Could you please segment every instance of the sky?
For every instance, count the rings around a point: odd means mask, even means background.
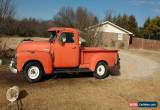
[[[160,0],[16,0],[15,5],[16,3],[16,18],[21,19],[26,18],[24,17],[30,18],[30,17],[39,19],[40,20],[49,20],[53,19],[53,16],[57,13],[59,9],[63,7],[63,6],[68,7],[68,6],[74,8],[72,9],[76,9],[79,5],[80,6],[87,8],[88,10],[89,11],[96,15],[101,21],[104,19],[105,13],[108,10],[112,10],[113,14],[116,15],[120,13],[120,14],[124,14],[125,13],[129,15],[133,14],[136,18],[139,26],[142,26],[146,18],[151,17],[160,16]]]

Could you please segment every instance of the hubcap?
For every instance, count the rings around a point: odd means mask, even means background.
[[[28,75],[30,79],[35,79],[39,76],[40,72],[38,67],[36,66],[31,66],[28,70]]]
[[[99,65],[101,66],[98,66],[97,70],[97,74],[101,76],[104,75],[105,71],[105,69],[104,65]]]

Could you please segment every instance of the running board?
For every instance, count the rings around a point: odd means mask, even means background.
[[[59,69],[55,69],[54,72],[55,73],[67,73],[72,72],[70,73],[83,72],[92,72],[92,71],[86,68],[57,68]]]

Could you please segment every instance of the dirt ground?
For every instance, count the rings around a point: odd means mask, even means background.
[[[120,51],[121,65],[121,75],[111,75],[107,78],[103,80],[99,80],[94,78],[90,73],[83,73],[74,75],[68,74],[62,74],[54,76],[49,76],[43,81],[38,83],[32,84],[27,83],[20,75],[15,75],[5,71],[6,70],[5,66],[1,66],[0,71],[0,109],[10,103],[6,100],[5,95],[8,88],[14,85],[18,85],[21,89],[21,108],[24,110],[130,110],[129,106],[129,102],[148,101],[156,101],[160,102],[160,52],[151,51],[145,50],[131,50],[127,51],[123,50]],[[160,109],[159,105],[156,109]]]

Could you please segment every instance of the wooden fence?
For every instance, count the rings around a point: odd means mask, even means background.
[[[144,49],[148,49],[160,51],[160,41],[156,40],[152,40],[140,38],[132,38],[132,41],[130,45],[130,48],[140,49],[140,48]]]

